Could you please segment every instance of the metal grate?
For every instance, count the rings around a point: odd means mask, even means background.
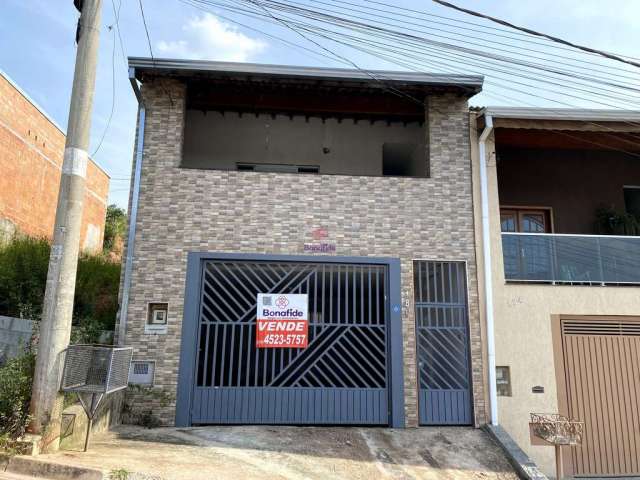
[[[640,336],[640,322],[628,322],[611,320],[595,321],[580,321],[562,320],[562,327],[564,335],[600,335],[623,336]]]
[[[282,262],[281,263],[217,261],[206,261],[203,269],[195,387],[196,409],[193,422],[227,422],[246,417],[243,402],[268,400],[254,399],[254,395],[270,395],[282,402],[290,402],[290,411],[272,419],[252,417],[249,422],[303,423],[334,422],[347,419],[347,410],[362,414],[353,418],[353,423],[372,423],[365,408],[349,406],[357,402],[367,403],[380,405],[375,422],[387,423],[386,391],[387,385],[387,280],[386,267],[378,265],[336,264]],[[256,309],[257,293],[276,293],[305,294],[309,296],[309,340],[307,348],[259,349],[255,347]],[[321,401],[335,404],[320,420],[295,412],[309,408],[305,402]],[[222,392],[226,392],[227,413],[204,411]],[[344,396],[345,406],[337,405]],[[322,397],[331,394],[334,400]]]
[[[471,424],[470,369],[465,267],[464,262],[446,262],[414,261],[414,278],[419,385],[420,389],[420,421],[425,424]]]
[[[210,262],[205,266],[200,335],[200,351],[197,380],[198,386],[222,387],[227,386],[247,387],[268,386],[368,388],[386,388],[386,330],[383,310],[385,293],[383,266],[320,266],[316,264],[236,264],[217,262]],[[255,305],[257,293],[272,291],[283,293],[306,293],[310,295],[309,347],[305,349],[255,349]]]
[[[152,385],[154,378],[155,363],[151,361],[131,361],[131,367],[129,373],[129,384]]]
[[[61,390],[88,393],[100,393],[107,394],[125,388],[127,384],[128,372],[132,354],[132,348],[119,348],[107,346],[85,345],[70,345],[66,351]]]

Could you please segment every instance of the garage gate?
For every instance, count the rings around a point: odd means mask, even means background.
[[[561,319],[561,351],[556,351],[557,358],[561,359],[564,376],[560,386],[561,411],[566,412],[570,418],[584,421],[584,432],[582,445],[570,449],[567,453],[567,470],[577,477],[614,476],[639,478],[640,469],[640,320],[626,318],[577,317]]]
[[[333,257],[319,262],[318,257],[228,256],[207,256],[191,254],[189,261],[176,425],[228,424],[344,424],[401,426],[403,413],[401,344],[399,306],[391,310],[394,289],[399,297],[399,266],[394,259],[344,258]],[[256,348],[256,305],[258,293],[289,294],[307,294],[309,299],[308,348]],[[397,276],[398,284],[393,287],[392,276]]]

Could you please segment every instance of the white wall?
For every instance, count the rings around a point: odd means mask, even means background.
[[[236,169],[236,162],[306,165],[320,165],[320,173],[355,175],[382,175],[382,145],[386,142],[418,144],[424,149],[426,135],[424,126],[414,122],[406,125],[396,122],[389,124],[385,121],[377,121],[372,124],[369,120],[345,119],[341,122],[334,118],[325,120],[315,117],[292,116],[278,115],[274,118],[269,115],[246,114],[211,112],[188,110],[186,116],[183,166],[197,168]]]

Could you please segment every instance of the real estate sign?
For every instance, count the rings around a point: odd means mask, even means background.
[[[308,344],[308,294],[274,294],[258,293],[257,298],[256,348],[306,348]]]

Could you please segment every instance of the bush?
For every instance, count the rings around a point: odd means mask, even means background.
[[[35,362],[35,355],[29,351],[28,351],[8,361],[0,367],[0,431],[4,437],[13,440],[23,435],[29,421],[29,407]]]
[[[25,237],[21,236],[4,245],[0,245],[0,315],[40,320],[45,290],[50,248],[47,239]],[[82,254],[79,259],[76,281],[76,290],[74,304],[74,324],[81,327],[90,322],[92,329],[110,330],[114,328],[118,304],[118,294],[120,274],[120,264],[111,262],[101,254],[96,255]]]
[[[78,325],[83,325],[83,319],[90,319],[94,322],[103,330],[113,330],[118,307],[118,295],[120,276],[120,264],[111,262],[101,255],[82,255],[79,260],[76,281],[76,290],[74,304],[74,317]]]
[[[41,315],[49,260],[50,246],[47,240],[43,238],[15,237],[12,241],[0,246],[0,315],[33,319],[39,319]]]

